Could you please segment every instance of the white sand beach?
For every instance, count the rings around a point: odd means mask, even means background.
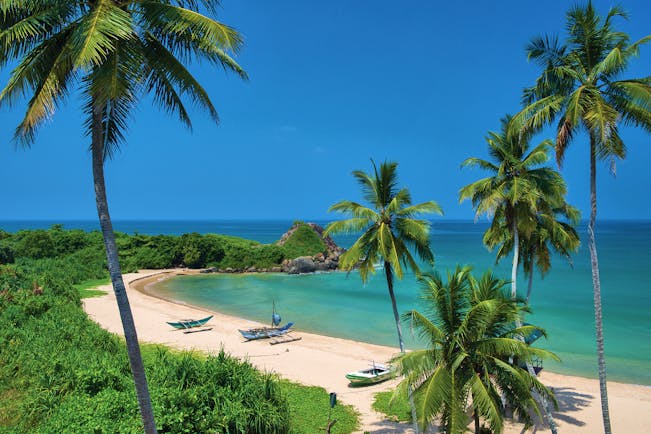
[[[324,387],[328,392],[336,392],[340,401],[355,406],[360,413],[361,430],[376,433],[410,432],[409,426],[388,421],[371,409],[374,393],[394,388],[397,380],[362,388],[350,388],[344,374],[365,367],[372,361],[380,362],[388,360],[398,351],[394,348],[300,332],[300,323],[295,333],[301,340],[271,346],[266,340],[245,342],[237,330],[263,325],[251,321],[161,299],[146,293],[148,285],[176,274],[190,273],[186,270],[156,270],[124,275],[125,282],[140,341],[163,344],[180,349],[193,349],[216,354],[222,347],[233,356],[245,358],[258,368],[275,372],[285,378],[305,384]],[[562,375],[542,371],[541,380],[554,389],[560,408],[554,415],[561,433],[596,433],[602,430],[598,380]],[[651,433],[651,387],[610,382],[608,386],[613,431],[621,433]],[[121,335],[122,328],[110,283],[96,288],[107,291],[107,295],[83,300],[85,309],[89,316],[107,330]],[[186,318],[206,317],[208,313],[215,315],[207,325],[213,328],[209,331],[185,334],[168,326],[165,322]],[[508,424],[505,433],[522,433],[522,425]],[[543,433],[550,431],[542,425],[535,428],[535,432]]]

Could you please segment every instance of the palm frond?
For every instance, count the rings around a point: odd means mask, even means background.
[[[135,37],[131,15],[126,11],[117,6],[113,0],[98,0],[93,5],[90,12],[82,17],[74,28],[70,35],[70,50],[74,60],[75,67],[86,70],[102,64],[113,50],[117,41],[133,39]]]

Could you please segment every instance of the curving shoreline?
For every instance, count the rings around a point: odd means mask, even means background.
[[[344,373],[366,366],[369,360],[386,361],[398,350],[394,348],[301,332],[296,333],[302,340],[271,347],[266,341],[243,342],[236,329],[254,327],[262,324],[158,296],[151,288],[158,281],[180,274],[193,274],[197,271],[178,270],[144,270],[139,273],[126,274],[124,277],[140,341],[163,344],[180,349],[191,349],[214,353],[222,347],[229,353],[237,357],[245,358],[260,369],[275,372],[285,378],[305,384],[320,386],[337,393],[341,401],[355,406],[360,411],[361,431],[380,432],[409,432],[408,425],[386,421],[371,409],[372,395],[379,391],[390,390],[396,385],[396,380],[365,388],[349,388]],[[555,416],[561,433],[588,433],[601,431],[601,416],[597,380],[551,373],[543,370],[542,381],[555,390],[560,407]],[[620,383],[608,382],[613,429],[619,432],[644,433],[651,424],[651,415],[648,409],[651,405],[651,387]],[[91,318],[111,332],[123,334],[114,296],[109,283],[96,288],[109,292],[104,296],[83,300],[84,308]],[[169,328],[165,322],[182,318],[199,317],[209,312],[215,316],[208,324],[214,329],[203,333],[184,334]],[[523,427],[518,424],[508,424],[505,433],[520,433]],[[550,432],[540,425],[537,432]]]

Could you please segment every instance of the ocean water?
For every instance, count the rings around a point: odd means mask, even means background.
[[[294,321],[300,330],[397,347],[397,335],[383,273],[375,274],[365,286],[356,272],[349,273],[337,272],[296,276],[274,274],[183,276],[164,281],[156,286],[156,291],[163,296],[257,321],[268,322],[273,300],[285,321]],[[597,224],[597,241],[601,276],[608,379],[651,386],[651,222],[619,221],[602,221]],[[535,274],[531,304],[534,313],[527,320],[548,330],[549,338],[538,341],[536,345],[553,351],[562,359],[561,363],[545,361],[546,370],[595,378],[597,374],[595,350],[592,284],[585,222],[579,227],[583,244],[574,258],[572,266],[560,258],[554,258],[552,270],[542,279]],[[481,241],[486,223],[436,220],[433,225],[432,244],[436,259],[435,269],[443,273],[459,264],[471,264],[478,275],[489,268],[505,279],[510,278],[510,262],[508,258],[495,266],[494,255],[484,248]],[[290,225],[292,221],[115,221],[115,229],[124,232],[150,234],[178,234],[186,232],[213,232],[239,236],[267,243],[277,240]],[[414,308],[423,310],[419,284],[413,275],[409,274],[395,284],[399,312]],[[10,231],[26,228],[49,227],[52,222],[0,222],[0,228]],[[402,324],[408,347],[421,347],[425,344],[411,335],[408,324]],[[66,228],[97,229],[97,222],[63,222]],[[341,246],[348,246],[355,240],[351,236],[334,238]],[[527,280],[520,274],[518,278],[519,293],[526,293]]]

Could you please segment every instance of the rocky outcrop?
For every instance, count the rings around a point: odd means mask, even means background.
[[[308,256],[304,256],[295,259],[289,262],[287,266],[287,274],[298,274],[311,273],[317,270],[313,258]]]
[[[300,225],[307,225],[321,238],[326,248],[325,252],[320,252],[312,256],[302,256],[295,259],[286,259],[281,265],[282,271],[291,274],[297,274],[310,273],[318,271],[328,271],[337,270],[339,258],[346,250],[338,246],[330,236],[324,235],[324,228],[314,223],[297,223],[292,226],[280,239],[277,244],[281,246],[285,244],[289,238],[293,235]]]
[[[332,271],[337,269],[340,256],[346,251],[337,245],[332,238],[328,236],[324,236],[324,228],[314,223],[295,223],[280,239],[276,244],[280,246],[284,245],[301,225],[310,227],[321,239],[326,248],[325,252],[319,252],[312,256],[303,256],[293,259],[285,259],[279,266],[275,266],[268,268],[258,268],[251,266],[240,268],[220,268],[212,267],[199,271],[202,273],[241,273],[246,272],[250,273],[263,272],[284,272],[290,274],[299,274],[328,271]]]

